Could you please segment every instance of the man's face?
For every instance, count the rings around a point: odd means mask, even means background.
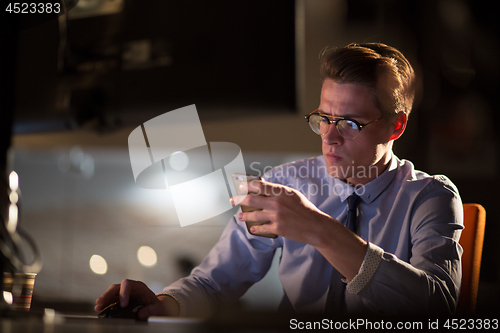
[[[334,124],[330,125],[328,133],[322,136],[322,150],[329,173],[333,177],[348,181],[353,184],[365,184],[377,177],[384,171],[391,158],[392,142],[388,140],[394,132],[394,117],[390,116],[373,123],[363,128],[358,137],[352,140],[346,139],[340,134]],[[340,84],[330,79],[326,79],[322,86],[320,106],[318,112],[325,114],[338,117],[352,118],[362,124],[366,124],[382,116],[381,111],[375,106],[373,92],[368,86],[353,84]]]

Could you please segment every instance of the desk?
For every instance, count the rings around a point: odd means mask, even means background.
[[[206,321],[187,318],[170,318],[164,317],[152,318],[147,322],[142,322],[129,319],[114,319],[98,318],[94,316],[63,315],[59,314],[50,320],[42,314],[18,313],[13,315],[0,317],[0,332],[5,333],[102,333],[150,333],[163,332],[196,333],[229,332],[256,332],[261,333],[282,332],[285,327],[287,332],[289,328],[281,325],[282,321],[278,320],[275,316],[270,314],[246,315],[242,314],[236,315],[230,312],[226,312],[221,316],[217,316]]]
[[[114,333],[118,332],[123,333],[135,333],[146,332],[144,333],[168,332],[193,333],[210,331],[201,321],[179,320],[168,320],[160,322],[141,322],[130,319],[109,319],[93,317],[75,316],[61,316],[54,323],[44,323],[43,317],[38,316],[0,317],[0,332],[5,333],[64,333],[68,332],[73,333]]]

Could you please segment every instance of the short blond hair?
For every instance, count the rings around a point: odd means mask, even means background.
[[[362,44],[350,44],[345,47],[328,50],[322,55],[321,70],[321,80],[331,79],[338,83],[348,83],[365,85],[374,89],[375,104],[383,114],[404,112],[409,116],[411,111],[415,94],[415,74],[411,65],[401,52],[394,48],[381,43],[366,43]]]

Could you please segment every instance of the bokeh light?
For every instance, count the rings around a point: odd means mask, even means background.
[[[138,251],[137,254],[138,259],[140,263],[144,266],[149,267],[156,265],[157,261],[157,255],[155,251],[151,247],[147,246],[141,246]]]
[[[106,261],[102,256],[98,255],[92,255],[92,256],[89,263],[90,265],[91,270],[96,274],[102,275],[107,273],[107,265]]]

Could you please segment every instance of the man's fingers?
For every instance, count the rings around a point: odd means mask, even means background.
[[[251,226],[250,230],[252,234],[261,235],[270,234],[275,233],[275,231],[270,229],[272,229],[272,227],[269,223],[265,223],[265,224]]]
[[[165,308],[164,308],[163,304],[159,301],[152,304],[146,306],[140,309],[137,315],[139,320],[146,320],[151,316],[165,316],[166,314]]]
[[[158,300],[156,296],[143,282],[126,279],[122,281],[120,292],[120,303],[122,307],[127,305],[130,298],[131,297],[140,301],[145,305],[149,305],[158,302]]]
[[[120,306],[123,307],[127,306],[128,304],[132,287],[135,281],[124,279],[121,283],[120,292],[119,294]]]
[[[262,183],[261,182],[260,180],[250,180],[252,181],[243,182],[239,184],[239,192],[237,193],[241,193],[243,194],[248,193],[252,193],[258,191],[258,185]]]
[[[99,311],[101,310],[110,304],[113,303],[117,302],[119,300],[120,284],[113,284],[115,285],[111,285],[96,301],[95,311]]]
[[[267,201],[266,198],[271,197],[278,197],[282,195],[286,195],[291,196],[294,194],[294,190],[288,187],[263,181],[258,181],[254,180],[249,182],[240,184],[240,190],[249,194],[245,195],[237,195],[233,196],[230,200],[232,205],[255,206],[263,208]]]
[[[155,315],[154,311],[152,311],[149,309],[153,306],[151,304],[140,309],[138,313],[137,314],[137,318],[144,321],[148,319],[150,316],[154,316]]]
[[[230,203],[233,205],[240,205],[242,201],[246,198],[246,195],[236,195],[230,198]]]
[[[255,195],[250,194],[248,195],[238,195],[231,197],[231,204],[235,205],[246,206],[261,208],[262,209],[267,207],[267,202],[266,197]]]
[[[112,284],[103,294],[99,299],[106,301],[111,298],[111,299],[115,299],[119,294],[120,288],[120,284]]]
[[[281,186],[260,180],[251,180],[253,181],[244,182],[239,185],[239,190],[243,193],[250,193],[255,195],[268,196],[276,195],[280,193]]]
[[[255,180],[241,185],[245,186],[246,184],[248,193],[250,193],[263,196],[271,196],[273,192],[272,190],[275,185],[271,185],[270,183],[266,183],[262,181],[255,181]]]
[[[100,311],[110,304],[119,302],[121,307],[125,307],[129,304],[130,298],[141,302],[145,306],[139,311],[138,316],[140,320],[145,320],[150,316],[159,316],[166,315],[166,310],[165,308],[158,298],[143,282],[126,279],[124,279],[121,283],[110,286],[107,291],[96,300],[96,306],[94,307],[95,311]]]
[[[242,212],[238,215],[238,219],[242,221],[264,222],[265,222],[269,220],[269,214],[266,212],[262,210],[255,210],[257,211],[247,212]]]
[[[294,190],[291,188],[283,185],[271,183],[263,181],[253,181],[248,183],[248,192],[254,194],[261,196],[268,197],[275,197],[283,195],[292,195]]]

